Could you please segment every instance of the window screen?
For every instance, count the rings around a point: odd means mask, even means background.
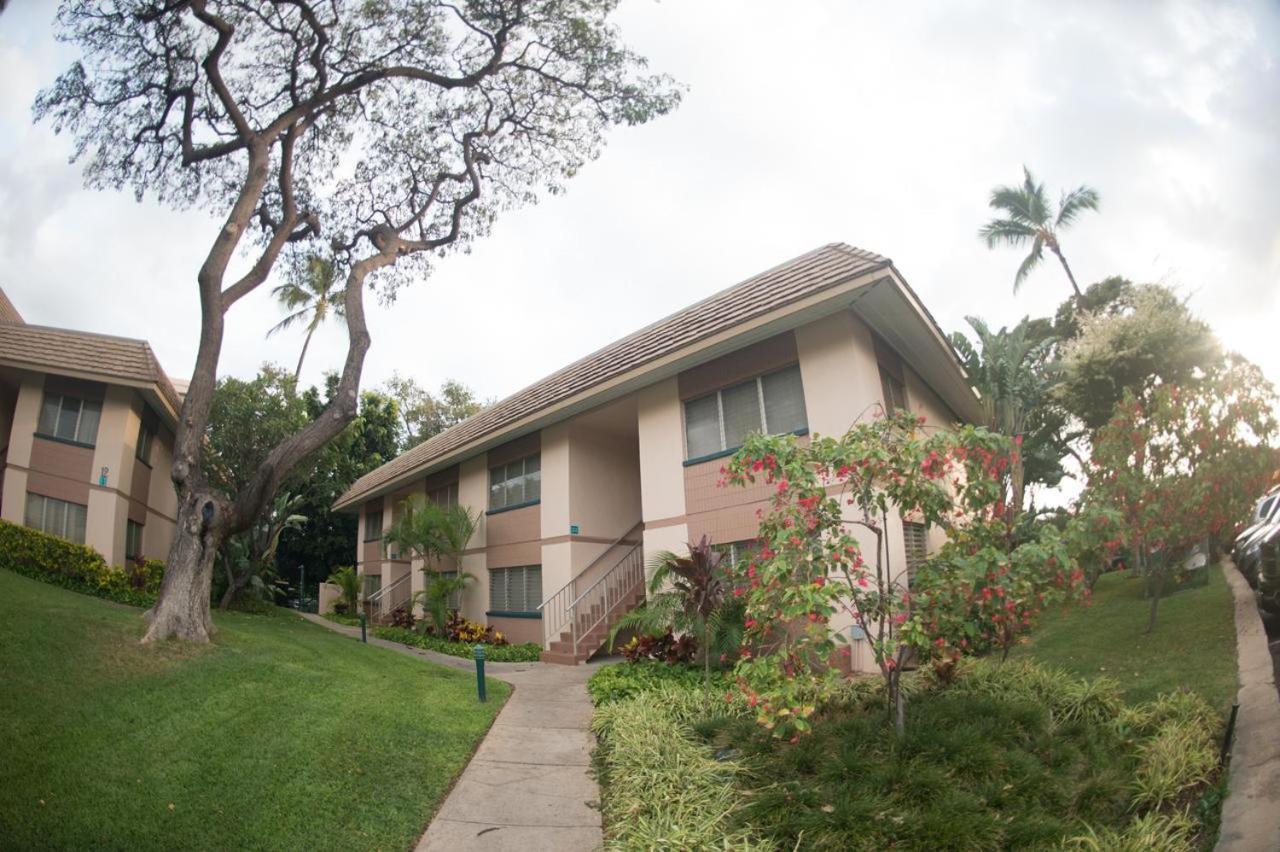
[[[431,502],[443,507],[454,506],[458,504],[458,483],[452,483],[450,484],[433,490],[428,494],[428,498]]]
[[[541,576],[541,566],[522,566],[489,570],[489,610],[495,612],[536,613],[539,605],[542,601]]]
[[[913,583],[919,568],[927,559],[926,527],[923,523],[911,522],[904,522],[903,527],[906,565],[909,584]]]
[[[490,468],[490,509],[502,509],[533,502],[540,500],[540,454],[535,454],[506,464]]]
[[[39,434],[64,440],[90,445],[95,444],[101,412],[101,403],[97,401],[89,401],[65,395],[46,392],[43,402],[37,428]]]
[[[382,510],[368,511],[365,517],[365,522],[364,541],[370,541],[381,540],[383,529],[383,514]]]
[[[135,454],[136,458],[149,465],[150,461],[151,449],[155,434],[152,428],[144,421],[140,426]]]
[[[685,418],[687,458],[695,459],[735,449],[743,445],[750,434],[757,432],[776,434],[801,431],[808,427],[800,370],[797,364],[685,402]]]
[[[24,525],[80,544],[84,544],[87,516],[87,506],[47,497],[37,494],[27,493]]]
[[[135,560],[142,556],[142,541],[144,526],[132,520],[128,520],[126,524],[125,547],[125,558],[128,560]]]

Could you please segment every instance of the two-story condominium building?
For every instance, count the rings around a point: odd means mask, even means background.
[[[95,548],[113,565],[138,557],[164,558],[172,540],[176,515],[176,493],[168,472],[181,397],[144,341],[27,324],[9,299],[0,290],[0,519],[38,529]]]
[[[547,661],[578,662],[600,649],[612,620],[642,599],[646,560],[662,550],[680,551],[703,535],[733,550],[754,540],[767,489],[718,488],[721,466],[750,432],[841,435],[858,419],[871,417],[878,406],[906,406],[937,426],[980,419],[982,410],[948,341],[888,258],[837,243],[817,249],[735,285],[595,352],[425,442],[358,480],[336,504],[360,515],[356,560],[381,601],[404,601],[424,584],[421,569],[383,548],[381,538],[412,495],[463,504],[481,513],[482,521],[460,564],[430,567],[470,572],[476,579],[458,601],[465,617],[496,626],[513,640],[542,642]],[[889,533],[896,566],[914,565],[940,537],[909,520],[893,519]]]

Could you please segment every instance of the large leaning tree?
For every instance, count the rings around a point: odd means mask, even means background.
[[[624,47],[609,19],[617,0],[64,0],[57,17],[58,37],[77,45],[83,55],[36,102],[34,115],[73,135],[89,187],[133,190],[174,206],[207,208],[223,219],[196,275],[202,318],[196,362],[180,415],[171,475],[178,492],[177,528],[162,589],[143,642],[173,637],[206,642],[213,631],[208,595],[214,557],[225,538],[250,527],[269,504],[284,476],[339,433],[357,414],[359,379],[370,338],[365,325],[363,290],[376,286],[387,299],[410,277],[425,276],[431,258],[483,236],[500,211],[555,191],[599,150],[610,126],[645,122],[677,105],[679,91],[667,77],[648,75],[644,60]],[[204,476],[201,457],[228,310],[264,283],[287,252],[330,257],[346,279],[341,299],[349,343],[335,394],[320,416],[272,448],[255,474],[234,492],[217,488]]]

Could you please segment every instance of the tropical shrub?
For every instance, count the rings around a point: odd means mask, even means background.
[[[412,629],[417,621],[410,607],[398,607],[390,613],[390,624],[394,627],[406,629]]]
[[[338,587],[340,594],[339,601],[335,603],[335,612],[342,606],[344,614],[355,615],[359,612],[361,594],[363,590],[364,580],[354,567],[344,566],[333,570],[327,581]]]
[[[735,782],[744,769],[733,759],[717,759],[714,749],[699,740],[691,727],[696,721],[741,711],[741,706],[727,705],[719,691],[667,683],[618,701],[605,702],[597,708],[591,725],[599,740],[595,759],[604,792],[602,807],[608,849],[771,849],[773,845],[753,842],[750,832],[732,825],[744,802]]]
[[[697,641],[687,634],[676,637],[669,628],[665,633],[657,636],[645,634],[637,635],[619,649],[621,654],[628,663],[637,663],[643,661],[657,661],[669,664],[687,665],[693,661],[697,651]]]
[[[619,620],[610,633],[611,642],[622,630],[633,630],[640,634],[621,651],[629,659],[665,659],[669,662],[682,662],[700,650],[704,672],[709,676],[712,667],[735,663],[742,639],[744,608],[741,600],[729,594],[733,584],[726,552],[713,546],[705,534],[697,544],[690,543],[685,557],[669,551],[660,552],[651,562],[651,577],[646,601]]]
[[[830,662],[849,637],[828,627],[837,614],[862,629],[901,726],[903,717],[898,679],[911,654],[936,647],[926,621],[913,617],[905,570],[890,564],[886,532],[890,510],[928,524],[948,526],[961,519],[1006,517],[1005,488],[1011,444],[1000,436],[972,427],[931,433],[909,412],[897,411],[869,422],[855,424],[842,438],[814,437],[803,447],[791,436],[752,435],[725,470],[725,483],[744,486],[763,481],[775,490],[759,528],[760,550],[745,562],[733,594],[746,602],[746,641],[751,649],[735,665],[745,698],[757,709],[760,723],[781,735],[806,732],[814,706],[799,697],[835,684],[841,675]],[[871,542],[866,549],[854,530]]]
[[[164,564],[156,560],[148,560],[123,566],[110,566],[97,550],[20,525],[0,521],[0,567],[31,578],[74,591],[144,608],[153,606],[163,579]]]
[[[461,658],[473,658],[475,644],[448,640],[420,633],[414,630],[394,627],[375,627],[372,632],[375,637],[413,647],[421,648]],[[486,660],[494,662],[538,662],[542,649],[539,643],[507,644],[498,645],[485,645]]]
[[[588,679],[587,688],[593,702],[596,706],[630,698],[640,693],[668,685],[692,689],[700,688],[725,689],[732,686],[733,681],[729,673],[715,673],[709,686],[703,672],[689,665],[673,665],[652,661],[643,661],[630,664],[614,664],[601,667]]]
[[[901,678],[901,690],[910,696],[911,726],[898,737],[882,712],[886,686],[881,679],[863,678],[847,683],[812,715],[812,735],[788,743],[761,730],[748,706],[679,679],[665,665],[622,666],[590,687],[599,697],[593,727],[601,738],[597,753],[608,842],[617,848],[725,848],[713,838],[730,837],[729,848],[864,850],[899,849],[1024,849],[1189,850],[1192,837],[1211,831],[1211,819],[1189,817],[1195,798],[1217,796],[1201,754],[1211,755],[1219,718],[1198,695],[1178,692],[1135,707],[1125,707],[1114,680],[1088,680],[1025,662],[999,663],[965,658],[945,685],[926,668]],[[644,671],[665,681],[613,698]],[[1186,768],[1171,757],[1180,748],[1192,755]]]
[[[447,620],[443,637],[448,641],[472,644],[481,643],[488,645],[499,646],[509,644],[503,633],[490,626],[468,620],[459,613],[453,611]]]

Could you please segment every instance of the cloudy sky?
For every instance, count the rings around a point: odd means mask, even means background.
[[[662,315],[817,245],[841,240],[891,257],[948,331],[976,312],[998,325],[1049,311],[1070,292],[1060,269],[1046,264],[1015,298],[1011,285],[1020,254],[987,250],[976,238],[991,186],[1018,180],[1024,162],[1056,190],[1086,182],[1102,191],[1103,209],[1068,232],[1063,245],[1082,284],[1112,274],[1177,286],[1226,341],[1280,379],[1280,4],[1269,2],[997,3],[746,2],[742,0],[623,0],[618,21],[629,43],[689,87],[679,111],[644,127],[616,132],[604,156],[573,181],[566,195],[509,215],[471,254],[451,257],[387,308],[370,304],[373,339],[364,384],[377,385],[398,368],[430,387],[456,377],[486,396],[502,396]],[[51,38],[52,0],[13,0],[0,20],[0,282],[30,321],[147,338],[172,376],[185,377],[193,362],[199,318],[193,275],[216,228],[205,214],[173,212],[123,194],[84,191],[66,140],[30,123],[31,100],[74,56]],[[266,359],[293,365],[302,335],[263,336],[279,316],[265,289],[232,309],[221,371],[248,376]],[[304,380],[340,365],[346,338],[336,326],[313,342]]]

